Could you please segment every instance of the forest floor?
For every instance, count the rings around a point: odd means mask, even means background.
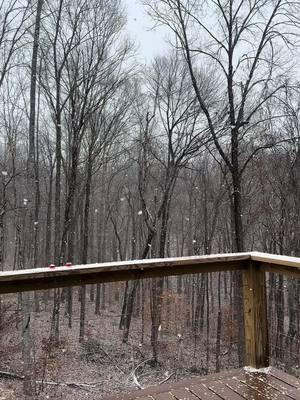
[[[32,313],[31,324],[37,399],[65,399],[63,400],[86,399],[95,400],[114,393],[138,390],[139,386],[146,387],[166,381],[172,381],[204,374],[215,371],[215,341],[211,333],[215,328],[216,315],[211,314],[210,339],[209,347],[206,338],[205,328],[198,339],[192,333],[192,329],[186,322],[185,315],[172,304],[170,315],[165,314],[159,334],[159,363],[155,366],[151,365],[152,351],[149,334],[151,330],[150,316],[145,312],[143,322],[140,316],[133,316],[128,343],[122,343],[122,333],[119,329],[120,311],[120,300],[107,302],[105,309],[101,309],[101,315],[94,315],[94,303],[88,302],[86,320],[86,336],[83,343],[78,343],[80,302],[74,289],[74,303],[71,329],[68,325],[68,318],[62,305],[61,311],[60,340],[57,346],[49,346],[49,340],[52,306],[52,299],[46,304],[40,300],[40,311]],[[18,318],[17,303],[17,296],[5,299],[6,319],[0,327],[0,400],[23,399],[21,327],[21,322]],[[222,369],[237,367],[237,353],[235,344],[228,352],[228,343],[223,343],[221,350],[221,363]],[[1,372],[16,374],[16,377],[4,377]],[[141,337],[144,328],[144,340],[141,344]]]

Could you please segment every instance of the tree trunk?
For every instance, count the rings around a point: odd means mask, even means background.
[[[82,253],[82,264],[87,264],[88,260],[89,233],[89,225],[90,203],[91,192],[92,170],[93,165],[92,160],[92,150],[90,147],[89,151],[89,155],[87,163],[87,173],[85,189],[85,204],[84,209],[83,230]],[[81,288],[80,319],[80,325],[79,340],[81,343],[84,339],[85,327],[85,317],[86,295],[86,286],[82,286]]]
[[[38,56],[40,29],[43,0],[38,0],[37,4],[35,22],[35,27],[33,43],[31,66],[30,106],[29,119],[29,139],[27,179],[28,193],[29,195],[26,203],[29,202],[28,207],[30,210],[28,217],[28,225],[29,231],[25,232],[31,236],[31,232],[34,231],[33,242],[34,249],[29,249],[28,260],[30,263],[36,263],[37,259],[37,236],[36,232],[38,219],[39,207],[39,197],[38,172],[38,168],[36,150],[36,129],[35,125],[36,119],[36,94],[37,74]],[[32,353],[31,332],[31,317],[32,305],[31,292],[22,294],[22,328],[23,350],[24,374],[24,391],[25,399],[33,399],[35,395],[34,374],[34,370]],[[32,194],[35,193],[34,201]],[[32,241],[29,246],[32,247]],[[32,221],[34,223],[32,228]]]

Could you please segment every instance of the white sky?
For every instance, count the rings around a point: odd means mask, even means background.
[[[122,0],[127,10],[127,29],[130,36],[134,41],[138,47],[138,54],[141,58],[141,60],[147,62],[151,61],[154,56],[164,54],[169,46],[166,40],[167,32],[161,28],[150,29],[153,27],[153,23],[150,17],[146,13],[145,7],[141,4],[141,0]]]

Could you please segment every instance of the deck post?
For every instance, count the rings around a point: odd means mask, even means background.
[[[266,278],[265,273],[260,268],[259,262],[249,261],[248,268],[243,271],[243,287],[244,309],[245,341],[245,357],[246,365],[256,368],[268,367],[269,363],[268,328],[267,313],[266,284]]]

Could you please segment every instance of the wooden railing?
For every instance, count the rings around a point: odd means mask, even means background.
[[[0,294],[64,287],[67,287],[106,282],[124,281],[148,278],[225,271],[242,271],[243,279],[243,291],[245,338],[245,349],[246,365],[259,368],[268,366],[269,358],[266,285],[266,273],[271,272],[300,278],[300,258],[280,256],[256,252],[225,254],[176,258],[143,260],[72,266],[58,267],[53,269],[47,268],[28,269],[19,271],[8,271],[0,273]]]

